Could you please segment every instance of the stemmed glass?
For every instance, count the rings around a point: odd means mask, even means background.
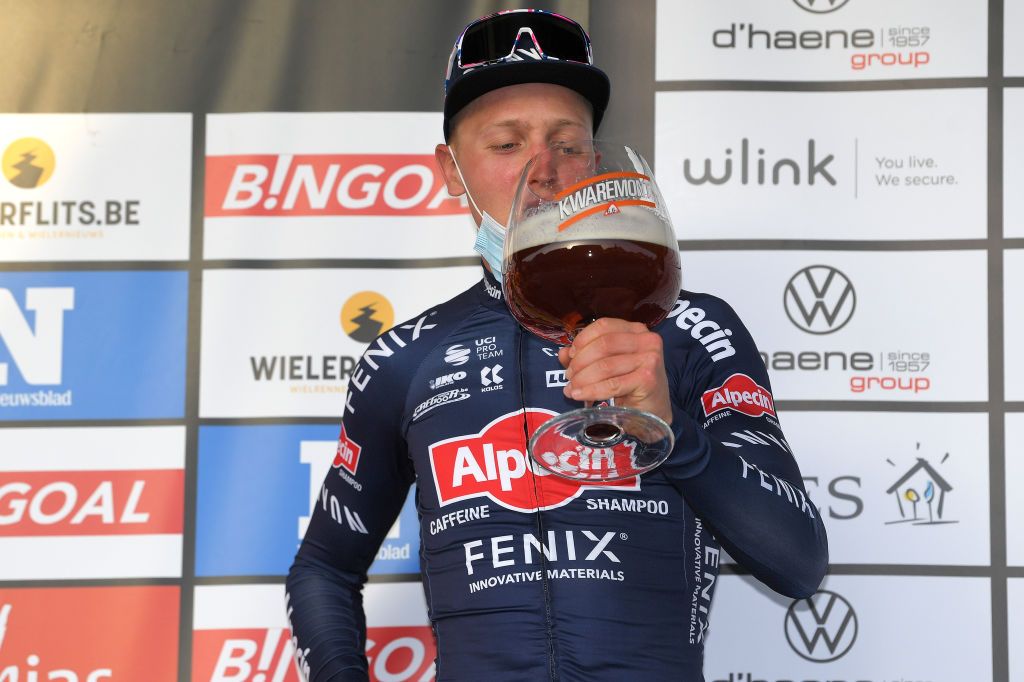
[[[588,324],[604,316],[655,326],[667,316],[680,291],[680,265],[675,233],[647,162],[630,147],[601,141],[587,140],[556,144],[532,159],[525,167],[515,195],[504,247],[503,288],[510,310],[520,324],[539,337],[566,345]],[[553,473],[573,480],[608,481],[632,477],[658,466],[670,453],[675,442],[670,428],[661,418],[643,411],[614,405],[613,398],[562,414],[542,424],[530,439],[530,453],[536,462]]]

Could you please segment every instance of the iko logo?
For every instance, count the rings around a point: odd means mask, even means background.
[[[453,384],[466,378],[466,372],[462,371],[458,371],[458,372],[442,375],[430,380],[429,385],[430,389],[438,389]]]
[[[796,5],[808,12],[819,14],[831,13],[843,7],[850,0],[793,0]]]
[[[503,379],[499,373],[503,368],[503,366],[498,364],[491,367],[486,367],[482,368],[480,373],[481,381],[481,385],[485,387],[499,386],[503,383]],[[490,388],[489,390],[494,390],[494,388]]]
[[[545,373],[547,387],[563,387],[567,385],[568,381],[564,370],[547,370]]]
[[[887,489],[886,493],[895,497],[899,513],[898,520],[888,521],[886,525],[906,523],[913,525],[932,525],[958,523],[957,521],[944,518],[945,497],[953,488],[928,460],[917,456],[916,462]],[[945,463],[950,453],[946,453],[939,463]],[[896,466],[892,461],[887,459],[889,465]],[[919,442],[916,449],[920,449]],[[919,507],[920,502],[925,503]]]
[[[852,284],[848,277],[836,268],[825,265],[813,265],[800,270],[790,279],[785,288],[784,299],[784,307],[787,315],[792,323],[807,333],[822,335],[832,333],[844,327],[851,319],[856,306],[856,294]]]
[[[6,289],[0,289],[0,339],[5,343],[25,382],[34,385],[59,385],[62,381],[63,324],[65,311],[74,309],[74,289],[69,287],[26,288],[24,309],[35,312],[35,329],[33,330],[19,308],[12,293]],[[8,364],[0,361],[0,386],[8,384]]]
[[[785,618],[785,636],[793,651],[806,660],[823,663],[838,660],[852,648],[858,633],[858,624],[856,614],[851,604],[842,596],[834,592],[822,590],[806,599],[794,601],[787,611]],[[819,648],[819,640],[825,644]]]
[[[470,350],[462,345],[456,344],[449,347],[446,351],[444,359],[446,363],[458,366],[465,364],[469,360]]]

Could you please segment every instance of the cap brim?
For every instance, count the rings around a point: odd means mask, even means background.
[[[450,120],[472,101],[486,93],[503,87],[528,83],[547,83],[564,86],[577,92],[591,103],[593,109],[594,127],[596,132],[606,109],[610,95],[610,83],[606,74],[596,67],[574,62],[542,60],[489,65],[466,74],[453,84],[446,94],[444,110],[444,135],[446,142],[450,135]]]

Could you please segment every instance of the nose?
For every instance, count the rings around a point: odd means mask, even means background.
[[[557,185],[559,176],[558,166],[556,153],[547,145],[538,146],[536,155],[528,162],[527,175],[528,188],[537,196],[544,200],[552,200],[559,189]]]

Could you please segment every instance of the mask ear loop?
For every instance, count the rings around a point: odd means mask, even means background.
[[[475,202],[473,198],[459,166],[455,153],[454,147],[452,145],[448,145],[449,151],[450,153],[459,178],[463,185],[468,199],[476,213],[482,217],[483,213]]]

